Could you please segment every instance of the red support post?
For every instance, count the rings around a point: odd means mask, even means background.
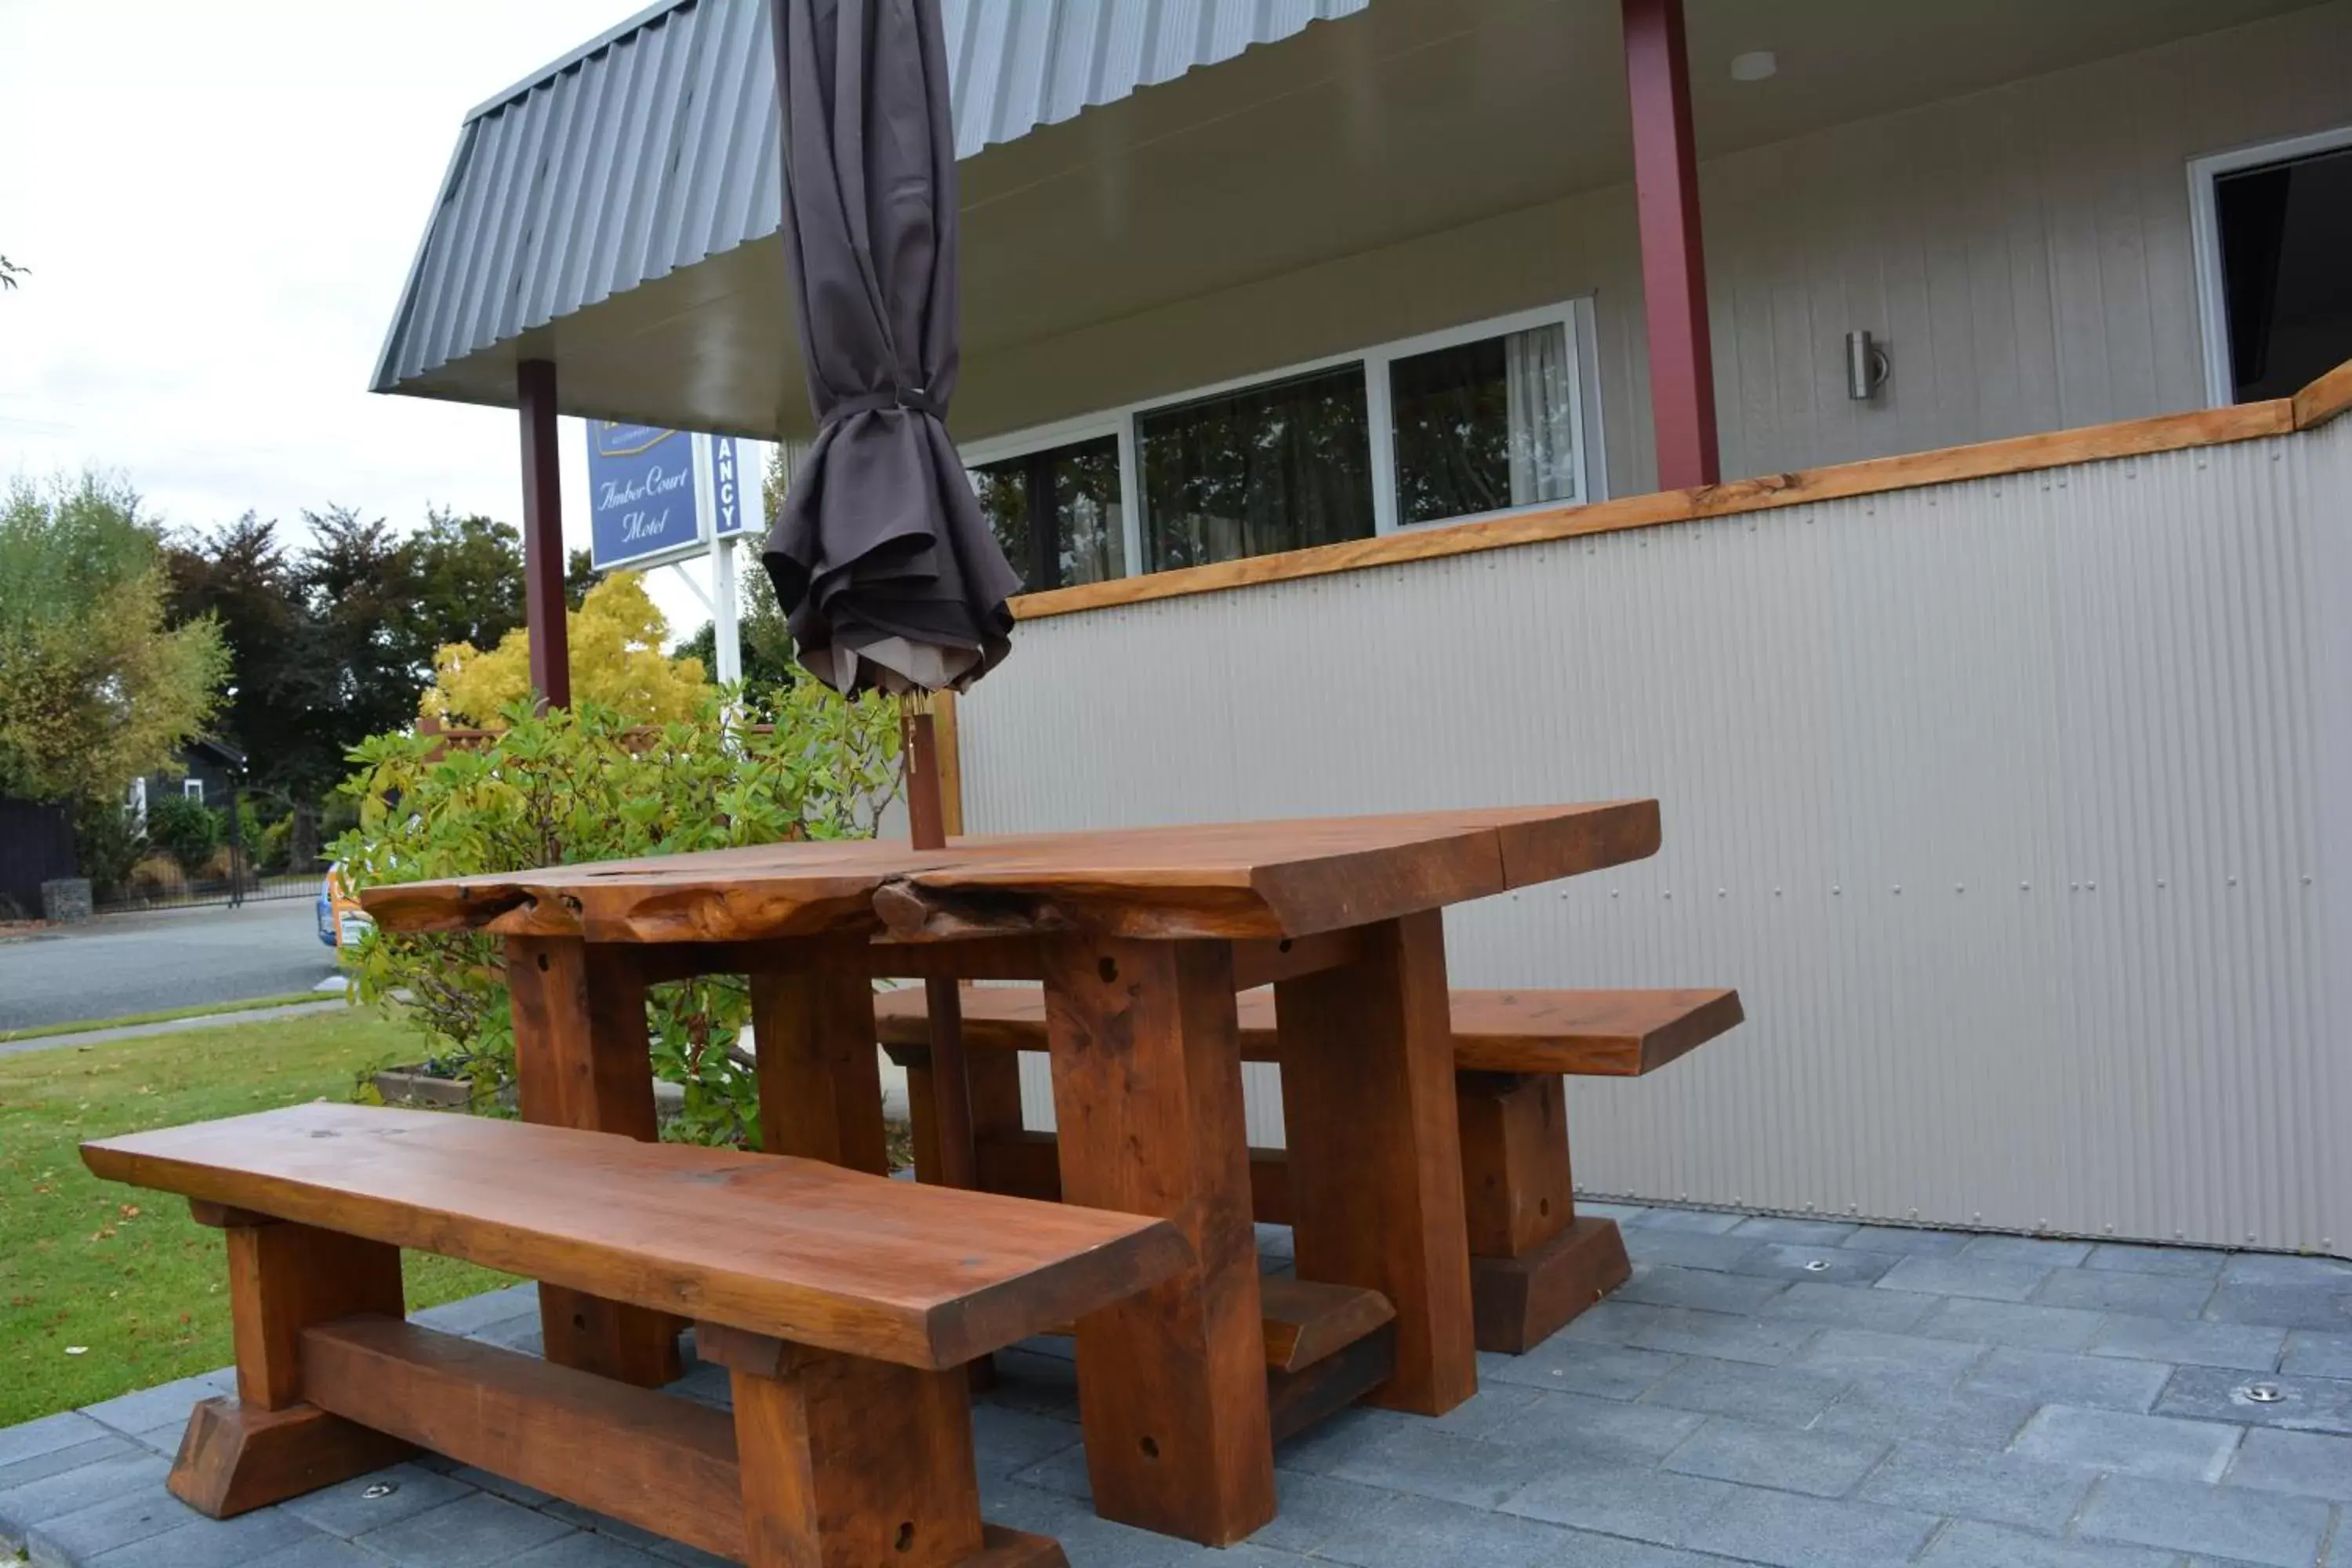
[[[1720,477],[1716,408],[1682,0],[1622,0],[1659,487],[1672,490],[1716,484]]]
[[[560,471],[558,457],[555,365],[550,361],[530,360],[518,363],[517,379],[520,432],[527,619],[531,683],[545,705],[568,709],[571,701],[564,583],[566,558],[562,534]]]

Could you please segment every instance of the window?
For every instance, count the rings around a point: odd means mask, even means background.
[[[1366,388],[1360,367],[1349,365],[1139,416],[1137,426],[1145,502],[1146,569],[1166,570],[1366,537],[1374,531]]]
[[[2216,405],[2287,396],[2352,356],[2352,127],[2342,131],[2199,160],[2191,165],[2210,398]]]
[[[202,805],[205,798],[205,786],[202,778],[189,777],[182,781],[183,795]]]
[[[1107,436],[977,466],[970,473],[983,510],[1007,558],[1031,592],[1125,575],[1122,491],[1118,437]]]
[[[1575,300],[1132,406],[975,446],[969,458],[974,488],[1008,557],[1032,590],[1238,559],[1532,507],[1580,502],[1606,492],[1599,473],[1599,395],[1579,345],[1591,341],[1591,301]]]

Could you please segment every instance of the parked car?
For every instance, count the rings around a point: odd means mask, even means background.
[[[335,863],[326,872],[315,904],[319,938],[323,944],[340,952],[355,945],[374,922],[342,884],[340,861]]]

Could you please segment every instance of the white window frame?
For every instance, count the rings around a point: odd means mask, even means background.
[[[1392,534],[1405,525],[1418,531],[1584,504],[1606,498],[1604,443],[1597,374],[1591,348],[1595,337],[1593,300],[1584,296],[1547,306],[1265,370],[971,442],[961,453],[967,467],[978,468],[1083,441],[1112,437],[1118,442],[1124,575],[1143,575],[1142,500],[1138,426],[1141,416],[1353,363],[1364,374],[1375,535]],[[1550,325],[1563,329],[1574,374],[1570,385],[1571,414],[1577,435],[1575,463],[1577,499],[1571,502],[1547,501],[1409,525],[1399,524],[1389,368],[1394,360]]]
[[[200,805],[205,804],[206,794],[205,781],[199,777],[191,776],[182,779],[182,793],[184,797],[194,800]]]
[[[2307,134],[2248,145],[2189,160],[2188,170],[2196,279],[2209,406],[2223,407],[2235,402],[2219,231],[2216,187],[2219,176],[2352,148],[2352,124]]]

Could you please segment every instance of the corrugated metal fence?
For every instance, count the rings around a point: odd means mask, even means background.
[[[1013,660],[963,704],[967,822],[982,832],[1657,795],[1666,847],[1653,861],[1452,911],[1447,929],[1457,984],[1737,984],[1752,1020],[1733,1037],[1646,1080],[1570,1083],[1580,1187],[1595,1192],[1955,1224],[2352,1251],[2352,1052],[2346,1048],[2352,910],[2352,417],[2312,432],[1473,554],[1024,622]],[[1271,1068],[1251,1068],[1254,1140],[1280,1142]],[[1030,1114],[1045,1124],[1041,1061]]]

